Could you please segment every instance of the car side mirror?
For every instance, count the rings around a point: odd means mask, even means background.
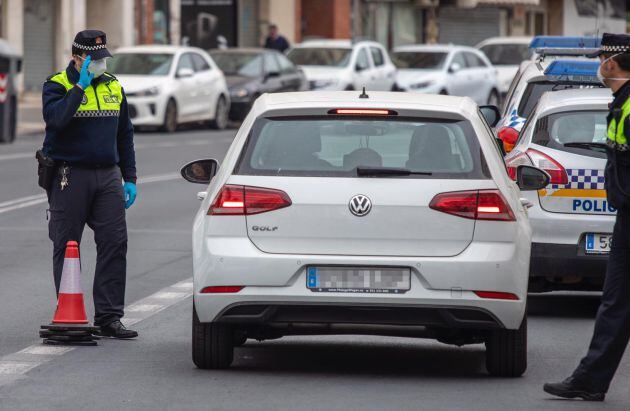
[[[355,69],[356,72],[360,72],[366,69],[366,67],[364,67],[358,64],[356,64]]]
[[[495,127],[498,123],[500,119],[501,115],[500,111],[497,106],[489,105],[479,106],[479,108],[484,118],[490,127]]]
[[[216,174],[219,167],[218,162],[213,159],[202,159],[193,161],[185,165],[181,169],[181,174],[184,179],[192,183],[203,184],[208,184]]]
[[[180,78],[186,78],[191,77],[194,75],[194,71],[192,69],[188,68],[182,68],[177,71],[177,77]]]
[[[272,78],[279,78],[281,75],[281,73],[277,71],[271,71],[273,72],[269,72],[265,73],[264,79],[265,81]]]
[[[460,63],[452,63],[450,67],[449,68],[449,72],[452,73],[456,73],[462,69],[462,67]]]
[[[542,170],[532,166],[522,165],[517,167],[517,176],[516,181],[519,188],[523,191],[534,191],[542,189],[548,186],[550,179],[549,174]]]

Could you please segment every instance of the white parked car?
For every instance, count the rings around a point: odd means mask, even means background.
[[[215,160],[199,160],[182,167],[182,174],[188,181],[210,185],[198,196],[204,199],[194,220],[193,241],[194,310],[193,315],[193,362],[200,368],[227,368],[233,360],[233,348],[248,338],[259,340],[299,334],[375,334],[434,338],[449,344],[487,343],[487,368],[492,375],[520,376],[526,369],[526,309],[531,232],[519,189],[509,178],[496,141],[478,106],[467,98],[368,91],[368,99],[356,92],[305,92],[261,95],[244,121],[220,167]],[[549,176],[533,167],[521,167],[519,173],[528,178],[530,190],[546,186]]]
[[[533,232],[530,291],[573,290],[601,290],[603,283],[611,242],[616,210],[607,201],[604,186],[604,171],[606,163],[605,145],[607,137],[607,126],[608,104],[613,100],[610,89],[581,89],[550,92],[543,94],[525,126],[515,148],[506,158],[508,169],[514,176],[517,166],[525,164],[542,168],[551,175],[550,185],[544,190],[522,194],[534,205],[529,211]]]
[[[409,91],[436,94],[444,94],[469,97],[479,104],[499,105],[499,93],[495,69],[484,54],[471,47],[448,45],[409,45],[395,48],[392,53],[392,58],[398,69],[396,80],[396,89],[402,91]]]
[[[222,129],[226,127],[230,105],[230,100],[227,86],[224,76],[207,52],[197,47],[161,46],[133,46],[119,49],[108,63],[108,71],[115,75],[122,84],[126,94],[131,118],[134,126],[157,126],[168,132],[175,131],[178,124],[187,122],[210,121],[213,128]]]
[[[380,90],[387,91],[391,90],[394,83],[396,68],[392,63],[387,52],[383,46],[376,42],[370,41],[351,42],[350,40],[311,40],[294,46],[287,53],[288,58],[302,69],[308,81],[310,90],[360,90],[365,86],[367,90]]]
[[[533,50],[529,47],[532,37],[492,37],[480,43],[476,47],[486,55],[497,71],[498,83],[498,89],[503,99],[507,93],[511,83],[518,70],[521,63],[532,58]]]

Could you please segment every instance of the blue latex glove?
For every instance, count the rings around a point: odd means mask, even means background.
[[[125,182],[123,186],[125,199],[125,208],[127,209],[131,207],[134,203],[136,199],[137,195],[137,189],[135,184],[130,182]]]
[[[81,88],[85,90],[91,83],[94,77],[94,74],[89,72],[88,68],[91,62],[91,56],[87,56],[84,61],[82,65],[80,73],[80,77],[77,83]]]

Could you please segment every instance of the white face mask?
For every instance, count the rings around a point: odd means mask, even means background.
[[[108,57],[102,59],[91,61],[88,68],[88,71],[93,74],[95,78],[99,77],[106,72],[107,68],[107,63]],[[84,61],[85,61],[85,58],[78,56]]]
[[[601,71],[602,66],[609,60],[623,53],[618,53],[608,58],[607,58],[601,62],[598,68],[597,73],[597,77],[600,82],[606,86],[605,82],[603,81],[608,80],[620,80],[618,81],[630,80],[630,77],[622,78],[618,78],[604,77]]]

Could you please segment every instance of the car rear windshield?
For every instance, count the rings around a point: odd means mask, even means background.
[[[379,118],[333,117],[261,118],[254,125],[236,170],[236,174],[275,176],[316,176],[357,177],[357,167],[387,167],[408,169],[412,172],[424,172],[431,175],[411,175],[407,178],[440,178],[467,179],[488,178],[484,161],[476,135],[468,121],[452,121],[412,118],[383,119]]]
[[[326,48],[307,47],[293,49],[286,55],[294,64],[298,65],[329,66],[344,67],[348,65],[352,50],[348,48]]]
[[[531,50],[528,44],[487,44],[479,49],[484,52],[493,65],[519,65],[523,61],[531,58]]]
[[[554,91],[581,88],[593,88],[596,86],[578,83],[566,84],[548,81],[537,81],[535,82],[530,82],[527,86],[520,101],[517,113],[520,117],[527,118],[532,113],[534,108],[540,99],[543,93],[550,91]]]
[[[392,55],[392,60],[398,69],[439,69],[443,67],[448,53],[440,52],[404,52],[394,52]]]
[[[168,75],[173,59],[173,54],[126,53],[119,53],[110,59],[107,64],[108,71],[116,75]]]
[[[602,158],[606,157],[605,153],[598,151],[585,148],[565,147],[566,143],[606,143],[607,135],[607,116],[608,112],[604,110],[598,111],[574,111],[558,113],[543,117],[538,120],[535,126],[532,139],[532,143],[559,150],[593,157]]]
[[[243,53],[221,52],[213,52],[211,55],[218,67],[227,75],[232,75],[248,77],[259,77],[262,73],[262,53]]]

